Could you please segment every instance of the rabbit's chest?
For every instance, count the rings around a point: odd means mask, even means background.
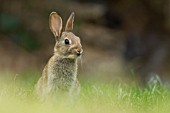
[[[51,70],[49,70],[50,82],[52,85],[53,83],[53,86],[57,89],[67,90],[74,85],[75,81],[76,81],[77,67],[76,67],[77,65],[73,62],[67,62],[66,64],[66,60],[65,62],[60,62],[55,64]]]
[[[53,82],[60,83],[60,84],[64,84],[71,83],[73,80],[74,82],[74,80],[76,77],[76,70],[70,69],[70,67],[64,68],[60,67],[56,67],[56,70],[52,73],[53,75],[52,74],[53,78]]]

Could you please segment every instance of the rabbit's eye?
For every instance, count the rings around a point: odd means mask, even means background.
[[[70,41],[67,39],[65,39],[65,44],[68,45],[70,44]]]

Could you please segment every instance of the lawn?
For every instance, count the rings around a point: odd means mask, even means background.
[[[25,73],[23,77],[20,77],[20,75],[14,75],[14,76],[10,73],[1,74],[0,83],[0,113],[170,113],[170,91],[167,87],[163,86],[157,86],[156,83],[153,87],[149,86],[142,88],[133,84],[124,84],[126,83],[115,84],[87,81],[81,81],[81,92],[79,96],[74,98],[74,99],[70,97],[66,98],[58,98],[58,99],[45,102],[40,102],[37,98],[34,91],[34,86],[38,78],[37,73],[31,72],[33,73]]]

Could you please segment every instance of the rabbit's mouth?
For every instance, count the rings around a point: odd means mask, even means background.
[[[76,50],[76,54],[78,57],[82,55],[83,51],[82,49],[80,50]]]
[[[81,57],[81,53],[77,53],[78,58],[80,55]]]
[[[81,57],[82,53],[76,53],[74,54],[70,54],[66,56],[65,57],[65,58],[76,59],[80,57]]]
[[[77,59],[77,58],[81,57],[82,53],[83,53],[83,49],[74,49],[70,51],[65,52],[68,54],[65,54],[65,58]]]

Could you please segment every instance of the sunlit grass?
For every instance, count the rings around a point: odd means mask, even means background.
[[[161,87],[156,85],[152,87],[148,86],[149,87],[142,88],[138,86],[132,85],[127,85],[122,83],[118,84],[111,84],[92,82],[83,81],[83,84],[81,81],[81,92],[79,96],[73,99],[67,98],[61,98],[45,102],[40,102],[37,98],[34,91],[34,86],[38,78],[35,73],[26,73],[24,77],[21,77],[17,75],[5,77],[1,74],[0,85],[0,113],[170,113],[170,91],[166,87],[162,86]]]

